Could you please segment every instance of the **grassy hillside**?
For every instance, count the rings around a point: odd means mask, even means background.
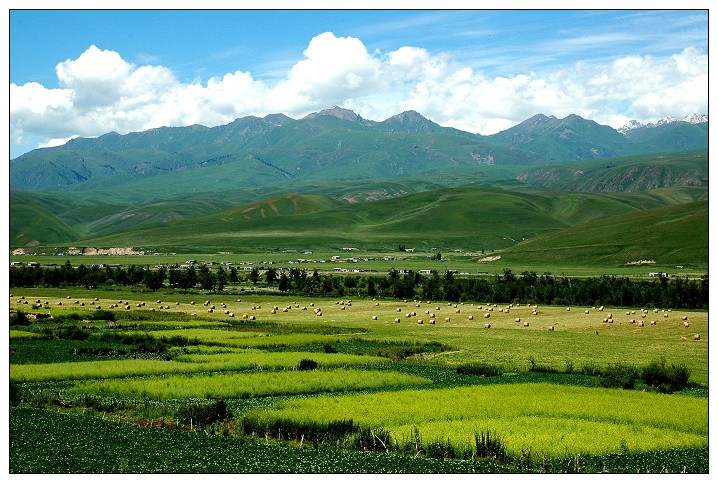
[[[591,191],[634,192],[672,186],[685,186],[708,187],[708,150],[703,150],[674,153],[647,154],[617,158],[565,163],[555,166],[545,166],[534,169],[527,169],[517,179],[548,189],[560,191]]]
[[[567,228],[521,243],[502,252],[502,259],[508,263],[528,263],[541,262],[559,265],[622,265],[641,260],[651,260],[662,265],[695,265],[708,267],[708,200],[699,201],[650,209],[606,218],[593,222]]]
[[[657,192],[625,194],[575,193],[526,193],[484,188],[456,188],[417,193],[379,201],[338,204],[321,197],[294,195],[238,207],[188,220],[160,224],[150,227],[84,240],[85,244],[95,246],[134,246],[175,252],[268,251],[287,249],[334,249],[346,246],[355,246],[364,249],[395,249],[399,244],[420,249],[459,249],[474,251],[504,249],[520,242],[578,224],[613,216],[673,204],[675,200],[700,195],[678,190],[662,190]]]
[[[11,247],[69,243],[78,238],[78,234],[66,223],[62,221],[44,205],[39,202],[38,198],[30,194],[10,192],[10,212],[9,235]]]

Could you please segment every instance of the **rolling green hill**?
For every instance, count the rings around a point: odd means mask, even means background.
[[[292,195],[236,207],[229,210],[180,221],[164,223],[83,240],[83,244],[94,246],[128,246],[172,252],[271,251],[286,249],[336,249],[347,245],[368,250],[395,249],[399,244],[420,249],[458,249],[473,251],[505,249],[518,243],[582,223],[593,222],[599,226],[608,217],[673,205],[678,200],[702,198],[706,191],[677,188],[652,192],[621,194],[583,193],[523,193],[498,189],[474,188],[455,188],[430,191],[370,202],[340,203],[324,197],[301,195]]]
[[[708,266],[708,200],[692,202],[649,209],[601,219],[597,221],[567,228],[517,244],[501,253],[504,263],[530,264],[538,262],[561,266],[617,266],[639,261],[653,261],[660,265],[689,265]]]
[[[34,195],[27,193],[11,193],[11,202],[9,230],[10,246],[14,247],[27,246],[59,244],[69,243],[78,238],[78,234],[68,224],[63,222],[53,213]]]

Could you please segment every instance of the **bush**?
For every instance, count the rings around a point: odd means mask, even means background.
[[[664,357],[658,361],[654,361],[643,368],[641,372],[641,376],[645,384],[653,387],[664,393],[679,391],[688,386],[688,381],[690,374],[688,369],[684,364],[667,366]]]
[[[618,364],[612,364],[600,371],[596,378],[596,385],[600,387],[612,388],[633,389],[639,377],[640,373],[639,369],[634,366],[616,363]]]
[[[27,316],[23,311],[17,311],[13,317],[11,318],[10,325],[15,325],[26,326],[31,324],[31,322]]]
[[[177,409],[176,418],[181,422],[185,424],[190,424],[200,426],[208,426],[220,422],[232,419],[233,415],[228,408],[226,401],[220,399],[207,404],[197,403],[193,403],[182,405]]]
[[[496,365],[488,363],[470,363],[461,365],[456,369],[457,374],[462,375],[472,375],[486,377],[492,377],[501,375],[501,371]]]
[[[301,371],[310,370],[314,370],[316,369],[318,365],[316,361],[309,359],[302,359],[299,364],[297,368]]]
[[[325,344],[323,348],[325,353],[338,353],[338,351],[333,345],[329,344]]]

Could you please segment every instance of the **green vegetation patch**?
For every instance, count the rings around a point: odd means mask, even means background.
[[[10,339],[41,339],[46,337],[43,334],[27,331],[12,329],[10,329]]]
[[[388,393],[348,395],[280,401],[271,409],[249,411],[247,417],[264,419],[268,423],[274,420],[316,421],[325,423],[349,418],[362,427],[381,428],[391,433],[397,441],[410,440],[416,429],[425,440],[449,440],[458,445],[487,430],[499,435],[510,452],[516,455],[526,450],[555,457],[571,454],[606,454],[632,450],[646,451],[660,449],[706,446],[708,439],[708,403],[706,398],[606,389],[540,384],[504,384],[428,390],[403,390]]]
[[[296,367],[302,359],[311,358],[323,367],[332,367],[384,363],[384,358],[343,354],[334,354],[295,352],[265,352],[257,350],[213,354],[191,354],[179,355],[173,360],[134,359],[13,365],[10,366],[10,379],[17,382],[53,381],[93,379],[185,373],[255,369],[290,369]]]
[[[281,372],[215,374],[211,375],[152,377],[141,379],[123,379],[81,382],[67,391],[69,395],[88,394],[114,396],[133,399],[157,399],[161,400],[189,398],[238,398],[331,392],[424,384],[431,384],[429,379],[394,372],[348,369],[336,369],[332,370],[321,370]]]

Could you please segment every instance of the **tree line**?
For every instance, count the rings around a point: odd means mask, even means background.
[[[50,287],[83,286],[89,289],[104,286],[144,286],[154,291],[166,286],[185,291],[201,289],[213,293],[222,293],[227,285],[247,284],[277,288],[281,292],[301,296],[374,297],[404,299],[443,300],[453,302],[480,302],[591,306],[596,305],[662,307],[708,309],[708,274],[693,280],[680,277],[670,278],[661,277],[650,280],[611,276],[576,278],[527,271],[517,274],[506,268],[502,274],[491,276],[459,276],[454,272],[422,274],[416,271],[390,270],[388,274],[322,274],[299,269],[279,270],[273,267],[255,267],[248,272],[220,266],[212,269],[203,264],[196,268],[163,267],[152,269],[148,266],[130,265],[126,267],[72,266],[69,261],[59,267],[10,267],[10,287]]]

